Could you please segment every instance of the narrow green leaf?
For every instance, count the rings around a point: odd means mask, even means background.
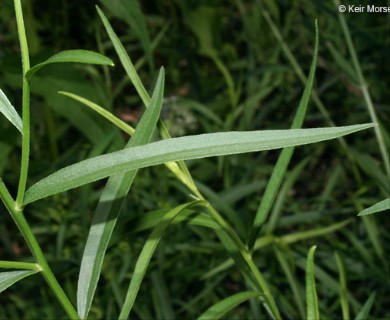
[[[262,294],[254,291],[248,291],[244,292],[241,292],[233,295],[215,304],[205,311],[202,315],[198,317],[198,320],[205,320],[218,319],[222,318],[225,314],[233,309],[240,304],[252,298],[258,297]]]
[[[314,254],[317,246],[312,246],[309,251],[306,264],[306,291],[307,313],[307,319],[310,320],[314,319],[319,320],[320,318],[318,306],[318,299],[316,289],[314,271]]]
[[[1,260],[0,263],[0,268],[9,269],[21,269],[32,270],[36,272],[40,271],[41,269],[41,267],[36,263],[21,262],[13,261],[5,261]],[[0,182],[1,184],[1,180]]]
[[[19,115],[6,96],[2,90],[0,88],[0,112],[22,133],[23,131],[23,126],[22,121]]]
[[[285,148],[281,153],[274,168],[263,197],[256,214],[253,225],[253,231],[251,237],[251,245],[252,247],[260,229],[260,226],[263,224],[267,217],[273,204],[278,191],[283,180],[289,163],[295,148],[291,147],[292,148]],[[316,20],[315,25],[316,35],[315,40],[315,44],[313,58],[309,75],[300,103],[295,115],[291,128],[296,129],[302,127],[313,85],[317,62],[318,52],[318,43],[319,39],[318,30],[318,24]]]
[[[290,244],[299,241],[310,239],[316,237],[327,235],[343,228],[354,220],[348,219],[343,221],[335,223],[331,225],[321,228],[311,229],[313,230],[302,231],[296,232],[282,236],[281,236],[279,241],[286,244]]]
[[[199,158],[275,149],[318,142],[338,137],[372,127],[373,123],[343,127],[279,130],[240,132],[224,132],[174,138],[160,141],[141,146],[126,149],[89,159],[62,169],[36,183],[26,193],[24,204],[95,181],[117,173],[157,165],[171,161],[195,159]]]
[[[304,320],[304,307],[303,292],[303,288],[301,288],[300,283],[292,264],[291,260],[291,252],[282,251],[278,246],[274,246],[274,250],[277,258],[288,281],[293,294],[294,299],[296,303],[299,312],[299,316]],[[287,250],[289,248],[286,246]]]
[[[195,202],[186,203],[176,207],[168,212],[163,218],[158,225],[154,228],[144,246],[138,258],[128,290],[126,296],[125,301],[119,316],[119,319],[127,319],[132,308],[141,284],[153,254],[163,234],[166,229],[175,218],[177,216],[184,210],[196,205],[205,204],[205,201],[193,201]]]
[[[161,269],[153,271],[150,276],[152,282],[151,285],[153,288],[151,293],[155,296],[154,300],[154,304],[158,306],[156,307],[161,310],[159,313],[155,313],[159,315],[157,318],[162,319],[176,319],[177,317],[175,316],[174,309],[172,305],[171,297],[168,290],[167,285],[162,272],[163,267]]]
[[[129,230],[127,225],[125,225],[127,232],[135,233],[147,230],[152,228],[156,226],[162,218],[167,212],[167,208],[158,210],[146,213],[141,216],[134,217],[133,219],[130,219],[129,224],[133,227]],[[187,223],[193,225],[200,226],[213,229],[220,229],[219,225],[208,214],[196,212],[192,210],[184,210],[173,222],[172,220],[171,224]]]
[[[358,216],[362,216],[371,214],[383,211],[388,210],[390,209],[390,198],[388,198],[386,199],[381,201],[368,208],[367,208],[359,213]]]
[[[0,292],[2,292],[15,283],[20,280],[24,278],[33,274],[37,273],[37,271],[31,270],[23,270],[19,271],[12,271],[0,272]]]
[[[369,319],[369,313],[372,307],[375,300],[376,293],[374,291],[367,300],[364,305],[355,318],[355,320],[364,320]]]
[[[148,30],[146,24],[145,18],[143,14],[139,5],[138,0],[101,0],[106,7],[116,16],[131,26],[132,31],[137,35],[140,41],[145,52],[146,59],[149,65],[151,71],[153,72],[153,64],[154,64],[152,52],[152,48],[151,44]]]
[[[105,56],[95,52],[86,50],[66,50],[54,55],[45,61],[36,65],[29,69],[25,76],[29,81],[35,73],[47,65],[55,63],[71,63],[69,62],[78,63],[105,65],[114,66],[114,64],[111,59],[110,59]]]
[[[112,28],[108,20],[98,6],[96,6],[98,13],[113,44],[123,66],[126,72],[134,86],[145,106],[148,106],[150,102],[150,99],[148,94],[139,77],[131,60],[122,44]]]
[[[85,105],[93,110],[98,113],[106,119],[128,134],[133,135],[135,130],[129,125],[105,109],[89,100],[78,95],[72,93],[61,91],[58,93],[73,99]]]
[[[95,214],[89,233],[83,255],[79,274],[77,296],[77,307],[78,313],[82,319],[87,318],[89,312],[100,275],[103,261],[107,247],[125,198],[137,173],[136,169],[125,173],[123,172],[110,177],[101,195]],[[164,86],[164,69],[162,68],[159,75],[149,108],[145,112],[139,123],[133,136],[130,140],[126,147],[129,148],[147,143],[150,141],[158,119],[162,106]]]
[[[335,257],[337,266],[338,267],[340,284],[340,302],[342,310],[343,319],[347,320],[350,319],[349,312],[348,293],[346,275],[345,268],[342,260],[340,256],[337,252],[334,253]]]

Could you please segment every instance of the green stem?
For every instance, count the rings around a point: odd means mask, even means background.
[[[263,293],[267,302],[266,307],[271,314],[277,319],[281,319],[280,313],[266,282],[263,277],[253,260],[251,255],[245,247],[243,243],[236,233],[224,219],[211,205],[207,205],[210,214],[214,219],[221,227],[227,235],[235,244],[239,250],[239,253],[254,277],[255,282],[259,288]]]
[[[22,106],[23,127],[22,150],[21,168],[17,198],[15,202],[3,182],[0,180],[0,196],[26,241],[42,272],[42,274],[49,286],[71,319],[79,319],[78,315],[68,298],[57,281],[47,262],[41,249],[29,225],[24,216],[22,208],[22,204],[26,188],[26,184],[28,175],[28,171],[30,147],[30,92],[29,83],[25,76],[30,68],[29,53],[21,3],[21,0],[14,0],[15,12],[21,51],[23,71],[23,83]]]
[[[28,172],[30,145],[30,93],[29,84],[27,80],[24,76],[30,68],[29,53],[23,16],[21,2],[20,0],[14,0],[16,18],[22,58],[23,74],[23,88],[22,107],[23,129],[22,148],[21,169],[16,203],[21,207],[26,187]]]
[[[346,22],[343,14],[339,14],[339,19],[346,41],[351,57],[352,61],[358,80],[360,88],[363,94],[366,105],[372,122],[379,124],[377,115],[374,107],[369,93],[367,84],[362,71],[357,54],[350,35],[349,29]],[[375,132],[379,147],[383,160],[386,172],[388,177],[390,178],[390,161],[388,153],[382,133],[379,125],[374,127]],[[335,0],[336,5],[340,5],[340,0]]]
[[[44,278],[69,317],[71,319],[79,319],[79,316],[58,282],[48,264],[35,236],[32,232],[30,227],[24,216],[23,212],[17,205],[8,191],[2,180],[0,178],[0,196],[16,224],[26,241],[39,267]]]

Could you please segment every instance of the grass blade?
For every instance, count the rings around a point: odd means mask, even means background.
[[[293,295],[295,301],[301,318],[304,319],[304,308],[303,291],[299,283],[298,278],[292,265],[290,261],[288,261],[289,255],[284,252],[279,248],[275,245],[274,250],[277,258],[280,264],[289,284],[292,291]],[[289,248],[286,246],[287,250]]]
[[[132,29],[139,39],[145,52],[146,59],[149,65],[151,72],[153,72],[154,66],[153,56],[152,54],[153,52],[150,39],[148,30],[146,24],[145,18],[143,14],[139,5],[138,0],[102,0],[103,4],[115,15],[130,25]]]
[[[374,291],[367,300],[366,302],[358,314],[355,318],[355,320],[365,320],[369,318],[369,313],[372,307],[375,300],[376,293]]]
[[[124,68],[145,106],[148,106],[150,102],[150,98],[137,73],[134,66],[126,52],[126,51],[119,39],[112,28],[109,22],[100,8],[96,6],[97,11],[112,42]]]
[[[35,184],[27,191],[24,201],[24,205],[45,197],[74,188],[109,176],[118,173],[179,160],[185,160],[216,156],[275,149],[317,142],[334,138],[372,127],[374,124],[363,124],[343,127],[304,129],[277,130],[242,132],[225,132],[182,137],[169,139],[123,150],[92,158],[64,168],[43,179]]]
[[[316,289],[314,273],[314,254],[317,246],[312,246],[309,251],[306,264],[306,289],[307,315],[307,319],[311,320],[314,319],[320,319],[318,305],[318,299]]]
[[[84,50],[65,50],[51,57],[45,61],[36,65],[29,69],[25,76],[27,80],[30,80],[34,74],[42,68],[50,64],[57,63],[79,63],[92,64],[103,65],[114,66],[112,60],[98,53],[92,51]]]
[[[255,217],[253,225],[253,232],[250,246],[253,246],[261,225],[263,224],[268,215],[283,179],[294,150],[293,146],[292,148],[285,148],[281,153],[274,168],[263,197]],[[317,62],[318,50],[318,25],[316,20],[315,26],[316,28],[316,36],[314,54],[308,79],[298,108],[292,124],[291,128],[296,129],[301,127],[303,123],[311,93],[313,85]]]
[[[215,304],[205,311],[202,315],[198,317],[198,320],[220,319],[228,312],[240,304],[250,299],[261,295],[261,293],[253,291],[247,291],[245,292],[241,292],[233,295]]]
[[[385,139],[381,130],[381,126],[379,121],[368,89],[369,87],[365,78],[364,77],[354,45],[349,30],[347,23],[343,14],[339,14],[338,17],[340,22],[341,28],[343,31],[347,45],[351,58],[357,77],[360,89],[362,91],[368,112],[372,121],[379,124],[375,129],[374,129],[380,152],[382,156],[383,162],[388,178],[390,178],[390,163],[389,152],[386,146]],[[341,5],[339,0],[333,0],[337,6]]]
[[[165,215],[158,225],[154,228],[144,246],[138,258],[129,287],[127,292],[125,301],[122,309],[119,316],[119,319],[127,319],[132,308],[148,266],[154,252],[163,234],[166,229],[170,224],[172,220],[182,212],[192,206],[198,205],[204,203],[204,201],[193,201],[195,202],[186,203],[179,206],[171,210]]]
[[[135,130],[129,125],[120,119],[115,116],[110,112],[93,102],[78,95],[72,93],[61,91],[58,93],[73,99],[85,105],[93,110],[98,113],[106,119],[128,134],[133,135]]]
[[[24,278],[33,274],[37,273],[39,271],[29,270],[23,270],[21,271],[11,271],[1,272],[0,275],[0,292],[2,292],[8,288],[18,281]]]
[[[82,260],[80,269],[77,294],[77,310],[81,318],[87,318],[100,275],[102,265],[105,253],[113,230],[121,209],[124,199],[130,188],[136,174],[138,170],[133,170],[126,173],[117,174],[109,178],[106,186],[101,195],[89,233]],[[164,86],[164,69],[161,69],[160,73],[150,105],[141,119],[134,134],[127,147],[131,147],[144,144],[150,141],[158,119],[162,105]]]
[[[340,256],[336,251],[335,253],[335,257],[337,265],[339,271],[340,289],[340,302],[342,310],[343,319],[347,320],[350,319],[349,311],[348,294],[346,275],[345,268],[342,260]]]
[[[23,126],[22,121],[19,115],[6,96],[2,90],[0,88],[0,112],[23,134]]]
[[[388,198],[384,200],[379,202],[368,208],[367,208],[359,213],[358,216],[362,216],[371,214],[383,211],[388,210],[390,209],[390,198]]]

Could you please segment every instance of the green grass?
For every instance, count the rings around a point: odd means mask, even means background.
[[[7,34],[0,49],[0,220],[0,317],[6,319],[22,318],[159,319],[221,319],[383,318],[390,315],[387,305],[389,277],[388,260],[389,160],[386,152],[389,148],[388,67],[378,68],[374,62],[386,58],[387,33],[385,15],[338,15],[337,3],[309,2],[303,7],[281,1],[173,1],[144,3],[136,1],[102,1],[95,15],[93,4],[80,6],[72,0],[61,1],[55,9],[59,16],[52,15],[53,3],[42,0],[43,12],[30,1],[5,1],[0,16],[0,32]]]

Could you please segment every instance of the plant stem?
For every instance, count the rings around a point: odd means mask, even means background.
[[[2,180],[0,178],[0,196],[14,221],[24,237],[29,248],[36,260],[38,266],[44,278],[62,306],[68,315],[70,319],[79,319],[79,316],[58,282],[48,264],[35,236],[32,232],[30,227],[24,216],[22,209],[19,208],[8,191]]]
[[[262,275],[254,262],[250,253],[245,247],[243,243],[236,233],[231,227],[215,209],[208,203],[207,208],[214,219],[221,227],[229,238],[233,241],[238,249],[241,257],[245,262],[247,266],[251,272],[254,278],[256,287],[262,291],[265,297],[266,303],[266,307],[267,311],[271,313],[275,319],[281,319],[279,311],[271,293]]]
[[[23,129],[22,148],[21,167],[18,191],[16,202],[19,208],[21,207],[26,187],[28,172],[30,145],[30,90],[28,80],[24,76],[30,68],[29,54],[26,34],[23,17],[21,2],[20,0],[14,0],[16,18],[22,58],[23,74],[23,85],[22,108]]]
[[[57,298],[71,319],[79,319],[78,315],[73,306],[57,281],[47,262],[45,257],[30,227],[23,214],[22,204],[25,192],[28,173],[30,146],[30,90],[29,83],[25,76],[30,68],[29,54],[25,27],[23,17],[22,6],[20,0],[14,0],[15,12],[21,51],[23,71],[23,83],[22,106],[23,130],[21,167],[17,198],[15,202],[3,182],[0,180],[0,196],[26,241],[40,268],[43,276]]]

